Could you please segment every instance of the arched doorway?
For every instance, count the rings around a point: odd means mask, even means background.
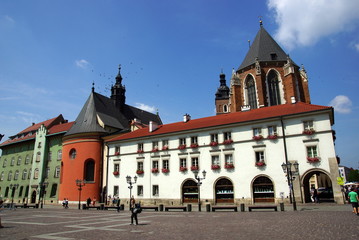
[[[36,203],[36,197],[37,193],[35,189],[32,193],[31,198],[31,203]]]
[[[269,178],[264,176],[259,176],[261,177],[257,177],[253,182],[252,191],[253,189],[253,199],[254,203],[263,202],[274,202],[274,186],[272,182]]]
[[[332,186],[332,182],[329,176],[324,172],[319,170],[315,170],[306,174],[303,179],[303,181],[304,201],[307,203],[312,202],[311,195],[310,190],[311,192],[311,188],[313,188],[317,189],[319,201],[322,202],[334,202],[334,198]]]
[[[197,184],[194,180],[190,179],[188,180],[186,180],[182,186],[182,199],[183,203],[197,203],[198,201],[198,188]]]
[[[234,201],[234,197],[233,186],[232,182],[228,179],[226,178],[222,178],[217,181],[215,187],[215,199],[216,203],[233,203]]]

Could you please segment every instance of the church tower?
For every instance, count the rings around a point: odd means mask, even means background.
[[[125,94],[126,91],[125,86],[122,85],[122,79],[123,79],[120,72],[121,70],[121,65],[119,65],[119,71],[117,76],[116,77],[116,82],[111,88],[111,98],[114,102],[115,106],[119,108],[120,110],[123,109],[124,104],[126,99]]]
[[[248,52],[240,66],[232,75],[230,86],[230,94],[229,98],[230,112],[236,112],[245,110],[277,105],[284,104],[290,104],[298,101],[308,103],[310,103],[310,98],[308,84],[308,78],[304,67],[301,68],[297,65],[291,59],[265,29],[260,20],[260,28]]]
[[[228,113],[229,111],[229,89],[227,85],[226,84],[225,74],[221,73],[220,76],[220,86],[219,86],[215,95],[216,114]]]

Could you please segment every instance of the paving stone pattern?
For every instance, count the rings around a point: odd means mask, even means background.
[[[213,212],[181,212],[177,211],[165,212],[143,211],[139,216],[139,225],[130,225],[130,211],[123,211],[119,213],[110,210],[106,211],[91,210],[63,209],[56,207],[49,207],[42,209],[27,209],[5,210],[0,213],[5,228],[0,229],[0,240],[51,239],[61,239],[65,240],[76,239],[96,240],[101,239],[171,239],[175,240],[184,239],[226,239],[325,239],[359,239],[359,216],[352,214],[350,205],[310,205],[308,206],[299,206],[296,212],[290,210],[289,206],[282,212],[253,210],[253,212],[234,212],[229,211]]]

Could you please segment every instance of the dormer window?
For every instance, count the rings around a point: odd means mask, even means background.
[[[278,57],[276,53],[272,53],[270,54],[271,60],[277,60]]]

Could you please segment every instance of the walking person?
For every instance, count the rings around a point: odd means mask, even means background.
[[[131,218],[131,225],[133,225],[133,222],[134,218],[137,226],[138,224],[138,220],[137,216],[138,212],[137,213],[138,209],[137,210],[136,205],[134,197],[132,196],[130,200],[130,204]]]
[[[89,207],[91,203],[91,198],[90,197],[86,200],[87,206],[88,207]]]
[[[117,198],[117,200],[116,204],[117,208],[117,212],[120,212],[120,200],[118,196]]]
[[[358,204],[359,200],[358,194],[357,192],[357,188],[352,187],[351,192],[348,193],[348,197],[351,203],[353,208],[353,212],[357,215],[359,216]]]

